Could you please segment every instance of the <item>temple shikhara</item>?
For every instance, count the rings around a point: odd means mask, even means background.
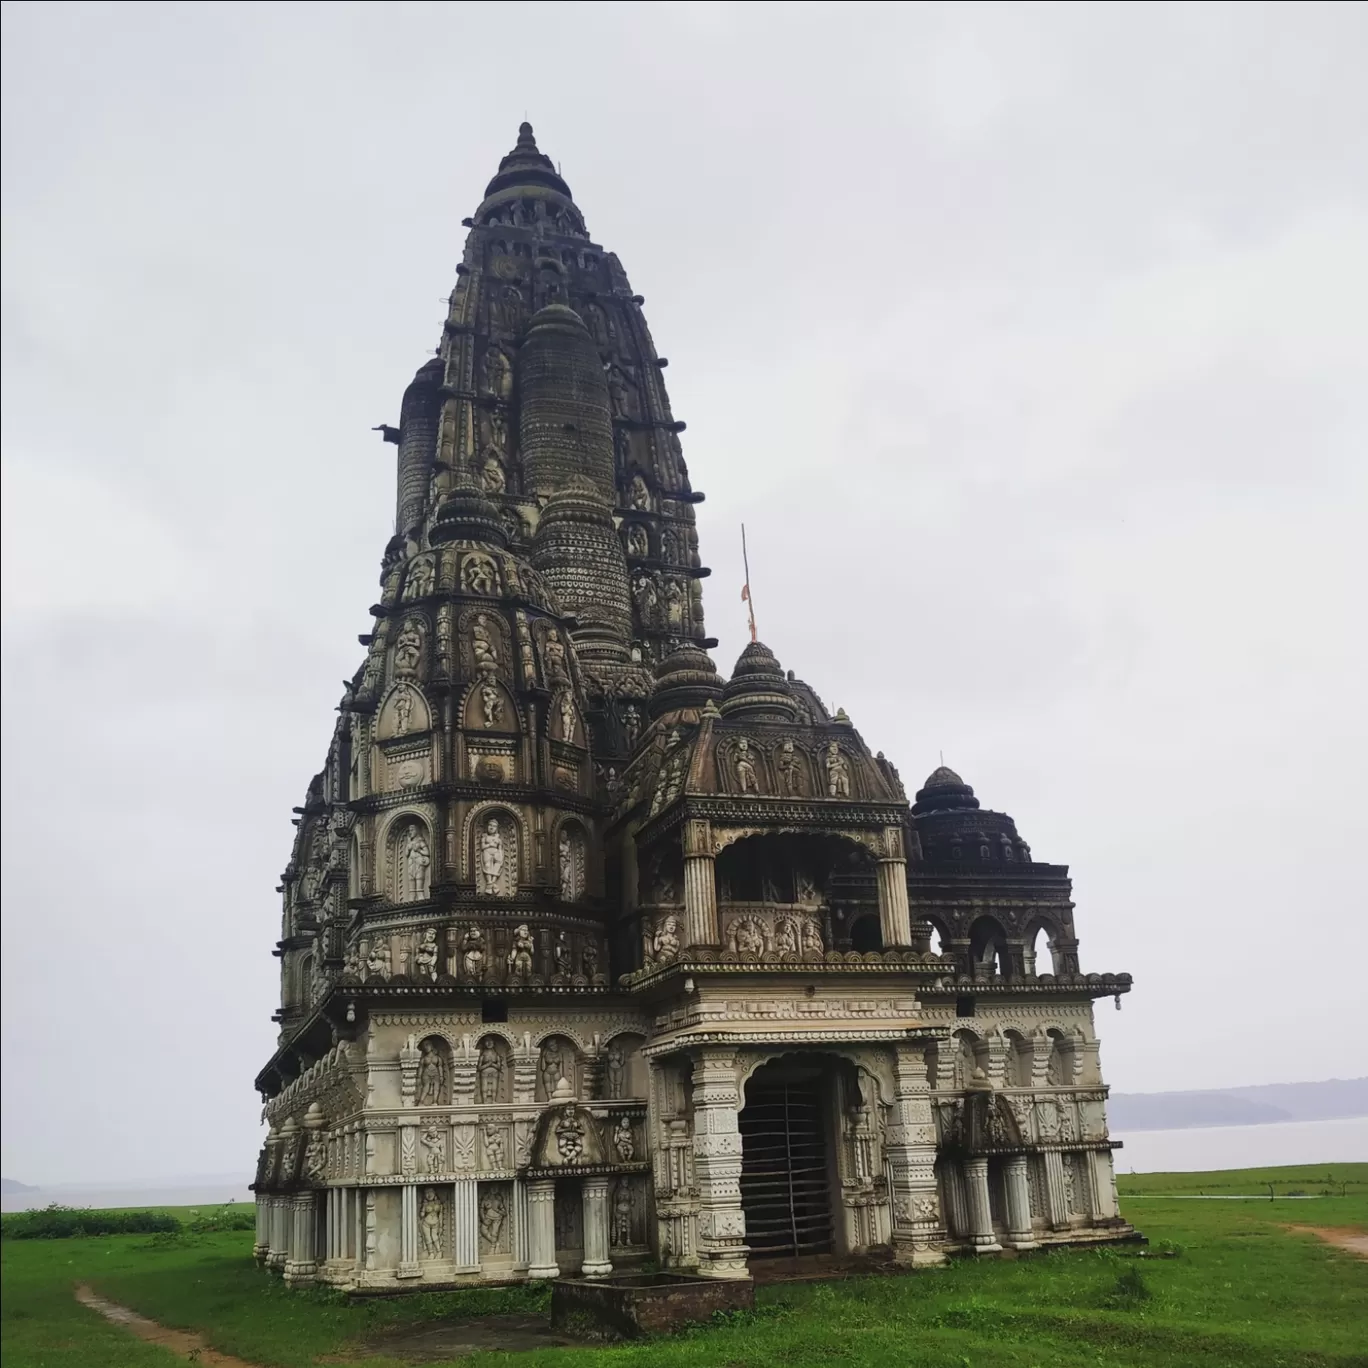
[[[381,1290],[621,1272],[647,1263],[717,1278],[748,1278],[762,1259],[833,1258],[931,1265],[952,1254],[1122,1239],[1092,1004],[1130,990],[1130,975],[1081,972],[1067,867],[1036,860],[1010,816],[985,808],[957,773],[937,767],[909,802],[894,765],[757,640],[724,679],[709,654],[693,490],[652,335],[619,258],[594,242],[566,183],[524,125],[471,220],[437,354],[419,368],[384,439],[396,448],[396,519],[359,668],[343,690],[325,764],[307,788],[284,881],[278,1050],[256,1078],[269,1128],[256,1171],[257,1255],[291,1282]]]

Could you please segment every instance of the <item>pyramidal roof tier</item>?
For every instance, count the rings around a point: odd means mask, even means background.
[[[516,145],[500,162],[498,173],[489,182],[485,191],[485,202],[481,206],[482,212],[491,200],[510,190],[550,190],[574,203],[570,188],[558,172],[552,160],[538,149],[531,124],[524,121],[520,126]]]

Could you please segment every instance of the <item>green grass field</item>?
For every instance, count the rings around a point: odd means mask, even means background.
[[[1152,1240],[1149,1251],[1065,1251],[1010,1261],[957,1261],[948,1268],[897,1277],[854,1277],[828,1283],[762,1287],[756,1312],[674,1337],[615,1347],[548,1349],[523,1355],[489,1354],[455,1361],[473,1368],[516,1363],[523,1368],[756,1368],[829,1364],[849,1368],[1050,1368],[1054,1366],[1199,1365],[1209,1368],[1368,1366],[1368,1262],[1287,1226],[1368,1229],[1368,1163],[1201,1174],[1127,1176],[1121,1182],[1125,1212]],[[339,1363],[395,1368],[396,1359],[367,1356],[356,1347],[385,1329],[466,1315],[539,1308],[546,1295],[537,1289],[485,1290],[350,1302],[331,1292],[289,1292],[250,1262],[251,1233],[232,1231],[3,1241],[3,1356],[5,1368],[157,1368],[186,1359],[140,1341],[74,1301],[71,1287],[79,1281],[163,1324],[202,1332],[213,1347],[270,1368]],[[1332,1191],[1338,1195],[1267,1200],[1270,1182],[1277,1193]],[[1199,1193],[1258,1197],[1250,1201],[1190,1200]]]

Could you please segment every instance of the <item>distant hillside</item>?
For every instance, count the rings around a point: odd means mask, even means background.
[[[36,1191],[35,1187],[6,1178],[0,1178],[0,1194],[13,1194]]]
[[[1354,1079],[1266,1085],[1245,1088],[1141,1094],[1112,1093],[1108,1106],[1108,1121],[1114,1131],[1162,1130],[1201,1127],[1253,1125],[1275,1122],[1324,1120],[1368,1116],[1368,1077]]]

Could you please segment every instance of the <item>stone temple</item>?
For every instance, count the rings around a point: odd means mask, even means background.
[[[256,1171],[257,1255],[291,1282],[390,1290],[628,1271],[646,1261],[715,1278],[747,1278],[763,1261],[823,1257],[921,1265],[952,1255],[1115,1240],[1134,1234],[1118,1214],[1092,1003],[1128,991],[1131,976],[1081,972],[1067,867],[1035,860],[1011,817],[985,808],[957,773],[937,767],[909,804],[895,767],[756,640],[724,680],[708,653],[693,490],[643,307],[616,255],[593,242],[568,187],[525,123],[471,220],[437,354],[419,368],[384,439],[397,447],[396,518],[359,670],[344,688],[324,768],[309,784],[283,885],[279,1048],[257,1077],[269,1128]]]

